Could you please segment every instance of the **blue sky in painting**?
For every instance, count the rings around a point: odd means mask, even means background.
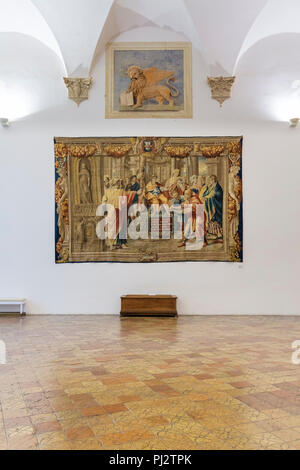
[[[165,70],[174,70],[176,73],[176,81],[172,82],[180,92],[179,96],[175,100],[175,104],[179,106],[183,106],[184,100],[184,59],[182,50],[124,50],[120,51],[116,50],[114,53],[114,109],[119,111],[119,96],[122,91],[127,90],[130,82],[127,72],[128,66],[135,65],[145,68],[156,67]],[[156,100],[148,100],[144,102],[147,104],[156,103]],[[166,84],[163,80],[160,84]]]

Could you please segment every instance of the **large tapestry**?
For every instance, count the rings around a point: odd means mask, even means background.
[[[243,261],[242,178],[242,137],[103,137],[97,138],[55,138],[55,148],[56,262],[158,262],[181,261],[224,261],[239,262]]]

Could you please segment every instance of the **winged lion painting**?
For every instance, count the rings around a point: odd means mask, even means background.
[[[166,117],[171,118],[192,117],[192,96],[191,73],[191,47],[189,43],[115,43],[108,45],[106,53],[106,118],[116,117],[120,118],[137,117]]]

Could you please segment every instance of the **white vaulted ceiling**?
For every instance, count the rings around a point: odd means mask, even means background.
[[[9,2],[5,0],[0,0],[0,9],[1,13],[0,18],[0,32],[4,32],[21,33],[32,37],[38,40],[55,52],[59,58],[63,61],[63,57],[54,33],[48,25],[47,22],[38,9],[36,8],[31,0],[9,0]]]
[[[55,84],[55,77],[60,81],[63,75],[74,76],[89,76],[104,53],[105,44],[123,33],[147,27],[180,35],[184,40],[191,41],[195,49],[206,64],[206,70],[213,75],[237,75],[236,95],[243,100],[243,107],[248,106],[256,113],[253,97],[259,102],[269,103],[270,108],[283,101],[290,102],[297,98],[299,91],[291,88],[293,82],[300,79],[300,65],[296,52],[300,47],[300,0],[172,0],[0,0],[1,13],[0,18],[0,115],[4,115],[11,99],[17,100],[16,89],[23,93],[25,85],[27,94],[40,92],[40,109],[55,105],[66,99],[60,86]],[[286,119],[279,112],[274,119]]]
[[[231,75],[238,55],[241,47],[253,23],[269,0],[228,0],[224,1],[214,0],[199,0],[195,2],[194,0],[186,0],[185,2],[196,26],[201,45],[201,51],[211,67],[213,74],[224,73]]]
[[[91,63],[98,40],[114,0],[50,0],[32,0],[32,3],[37,7],[48,23],[56,37],[63,54],[67,70],[69,76],[80,74],[84,76],[88,74]]]

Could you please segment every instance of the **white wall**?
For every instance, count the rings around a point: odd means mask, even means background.
[[[300,314],[299,299],[299,270],[300,260],[299,237],[299,215],[300,129],[291,130],[286,123],[267,121],[269,111],[261,107],[261,99],[251,95],[251,86],[242,93],[247,77],[233,89],[233,98],[220,109],[217,103],[210,99],[210,91],[206,84],[207,68],[194,50],[194,120],[104,120],[104,88],[105,80],[104,57],[99,61],[93,73],[96,82],[90,92],[90,99],[82,103],[79,109],[73,102],[66,99],[62,105],[53,107],[14,123],[10,129],[0,129],[0,210],[1,220],[0,243],[0,297],[24,297],[28,299],[28,312],[53,314],[90,313],[117,314],[120,308],[120,295],[130,293],[168,293],[178,295],[180,314]],[[194,263],[134,264],[102,263],[55,265],[54,258],[54,172],[53,136],[111,136],[125,135],[244,135],[243,165],[244,203],[244,264],[202,262]],[[124,34],[117,40],[150,40],[154,32],[144,30]],[[257,99],[257,119],[248,111],[243,98],[247,93],[246,100]],[[155,40],[178,40],[185,39],[172,33],[157,32]],[[60,92],[64,85],[59,76],[56,84]]]

